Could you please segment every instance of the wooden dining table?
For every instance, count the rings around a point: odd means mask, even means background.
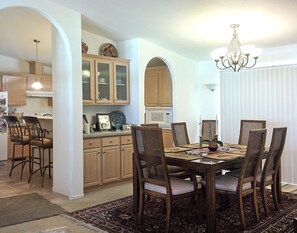
[[[165,155],[167,164],[181,167],[193,170],[199,173],[203,173],[205,177],[206,207],[206,217],[207,215],[206,231],[211,233],[216,231],[216,198],[215,177],[217,173],[223,170],[228,170],[228,168],[233,168],[241,165],[246,151],[246,146],[231,144],[225,144],[224,149],[213,152],[210,152],[205,145],[200,146],[199,144],[191,144],[178,147],[169,148],[165,149]],[[133,167],[133,202],[135,214],[138,211],[139,195],[138,179],[136,166]],[[280,179],[278,179],[278,191],[280,188]],[[279,196],[281,193],[279,190]]]

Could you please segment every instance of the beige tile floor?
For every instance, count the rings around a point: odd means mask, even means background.
[[[0,166],[0,198],[36,192],[42,195],[50,201],[59,205],[70,212],[87,207],[113,200],[132,195],[132,181],[127,181],[123,183],[110,185],[95,189],[89,190],[85,190],[85,197],[81,199],[69,201],[65,196],[52,192],[51,188],[52,186],[52,181],[46,177],[45,180],[44,188],[41,187],[41,178],[38,173],[34,175],[30,183],[27,182],[28,178],[28,171],[27,166],[22,181],[20,179],[20,168],[15,169],[11,177],[9,177],[10,163],[5,166]],[[61,216],[47,218],[2,228],[0,228],[0,233],[38,233],[43,230],[61,227],[67,227],[70,233],[83,233],[104,232],[97,229],[91,229],[91,227],[83,225],[83,224]],[[297,194],[297,186],[287,185],[283,185],[282,188],[283,191],[291,192]]]
[[[87,207],[113,200],[132,195],[132,181],[126,181],[120,184],[114,184],[95,189],[85,190],[85,197],[81,199],[69,201],[65,196],[55,193],[51,190],[52,184],[52,180],[45,177],[44,189],[41,186],[41,178],[39,173],[34,174],[30,183],[27,182],[29,177],[27,164],[23,176],[23,180],[20,180],[20,169],[19,167],[14,170],[11,177],[9,177],[10,163],[5,166],[0,166],[0,198],[36,192],[43,196],[52,202],[58,204],[66,210],[70,212]],[[94,230],[77,222],[74,222],[70,219],[60,216],[52,217],[16,225],[0,228],[0,233],[37,233],[44,230],[61,227],[67,227],[70,233],[80,233],[103,232],[103,231]]]

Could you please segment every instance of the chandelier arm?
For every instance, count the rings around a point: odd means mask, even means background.
[[[245,68],[251,68],[255,66],[257,62],[258,57],[254,57],[254,64],[250,66],[245,66]]]
[[[219,64],[219,60],[215,60],[216,64],[216,67],[220,70],[225,70],[229,68],[227,66],[226,68],[223,64],[224,67],[223,68],[219,67],[218,62]]]
[[[233,63],[232,60],[228,59],[224,59],[227,60],[228,64],[229,64],[228,68],[233,71],[236,72],[236,65],[237,67],[236,63]]]

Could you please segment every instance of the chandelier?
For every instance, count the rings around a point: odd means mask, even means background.
[[[31,87],[34,89],[39,90],[43,88],[43,86],[39,80],[38,81],[38,76],[36,73],[36,78],[34,83],[33,83]],[[36,63],[38,63],[38,43],[40,43],[40,41],[36,39],[32,40],[35,42],[36,46]]]
[[[257,62],[257,60],[262,51],[262,49],[257,49],[253,48],[256,46],[251,45],[241,46],[241,44],[238,38],[236,30],[240,25],[238,24],[231,24],[230,28],[233,28],[233,36],[228,48],[220,49],[215,50],[211,55],[212,55],[212,57],[216,63],[217,68],[221,70],[226,70],[228,69],[237,72],[243,68],[251,68],[255,66]],[[253,60],[250,60],[252,56]]]

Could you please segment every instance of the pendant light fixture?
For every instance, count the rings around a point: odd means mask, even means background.
[[[38,90],[42,89],[43,87],[43,86],[39,80],[38,82],[38,76],[36,73],[36,78],[34,83],[32,84],[32,88]],[[41,42],[37,39],[32,40],[35,42],[36,46],[36,63],[38,63],[38,43],[39,43]]]
[[[231,26],[230,26],[233,30],[233,36],[231,41],[228,47],[228,49],[219,49],[215,50],[212,54],[212,57],[216,63],[217,68],[221,70],[226,70],[228,69],[237,72],[241,69],[244,68],[251,68],[255,66],[257,62],[257,60],[262,51],[262,49],[257,49],[253,48],[256,46],[251,45],[241,46],[236,30],[241,25],[237,24],[231,24]],[[251,61],[251,56],[253,59],[253,61]]]

